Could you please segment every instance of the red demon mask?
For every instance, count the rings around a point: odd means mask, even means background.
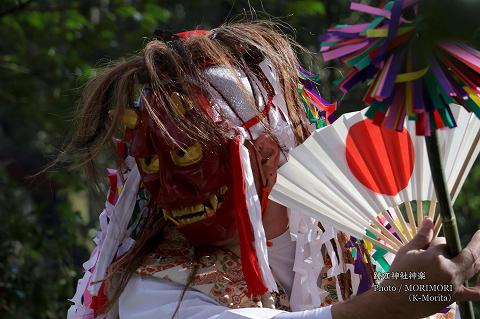
[[[173,221],[190,242],[195,245],[211,244],[232,238],[236,229],[232,206],[231,185],[231,162],[230,158],[228,140],[222,145],[203,145],[185,135],[169,116],[160,112],[158,116],[171,138],[167,138],[154,121],[144,107],[139,112],[138,122],[134,130],[131,148],[131,153],[135,158],[146,189],[155,201],[163,210],[164,217]],[[189,102],[185,96],[173,91],[170,98],[184,111],[186,117],[193,116],[188,111]],[[148,94],[147,99],[151,105],[157,104],[152,94]]]

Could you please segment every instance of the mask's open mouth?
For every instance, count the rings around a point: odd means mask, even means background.
[[[175,209],[169,210],[163,209],[163,213],[165,218],[170,220],[178,226],[187,225],[197,222],[212,216],[220,209],[224,200],[226,192],[228,191],[228,187],[224,185],[214,194],[210,195],[206,200],[201,203],[191,206]]]

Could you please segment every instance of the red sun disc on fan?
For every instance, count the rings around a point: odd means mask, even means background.
[[[358,181],[375,193],[393,196],[397,194],[407,186],[411,178],[414,166],[414,160],[415,156],[413,143],[409,133],[406,129],[400,132],[380,126],[376,125],[370,120],[366,119],[355,124],[349,129],[346,140],[346,157],[347,163],[352,173]]]

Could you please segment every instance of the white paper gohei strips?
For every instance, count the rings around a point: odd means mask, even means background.
[[[92,283],[89,288],[90,293],[96,296],[102,283],[97,281],[104,279],[107,269],[117,252],[118,247],[124,238],[127,230],[127,226],[133,212],[135,206],[140,180],[140,176],[137,165],[135,165],[130,172],[124,186],[123,190],[120,195],[115,206],[107,228],[107,232],[100,248],[100,252],[92,278]]]

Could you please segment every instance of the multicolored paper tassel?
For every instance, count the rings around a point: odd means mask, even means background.
[[[427,41],[419,31],[425,20],[417,6],[422,0],[395,0],[378,7],[353,2],[350,8],[355,11],[370,14],[375,17],[371,22],[349,25],[337,25],[321,37],[321,51],[325,61],[337,59],[350,68],[346,76],[338,81],[338,86],[343,92],[347,92],[356,85],[364,81],[369,85],[363,100],[370,107],[366,115],[377,123],[396,130],[402,130],[405,117],[416,122],[417,135],[429,136],[434,129],[446,127],[453,128],[456,123],[449,106],[453,103],[459,104],[480,117],[480,52],[462,43],[450,42],[438,42],[431,46],[426,45]]]
[[[337,107],[337,103],[335,102],[331,103],[324,99],[315,89],[315,84],[320,82],[319,76],[306,70],[299,66],[298,65],[298,70],[301,84],[298,88],[298,96],[304,107],[306,117],[310,123],[314,124],[317,129],[325,126],[334,121],[334,113]]]

